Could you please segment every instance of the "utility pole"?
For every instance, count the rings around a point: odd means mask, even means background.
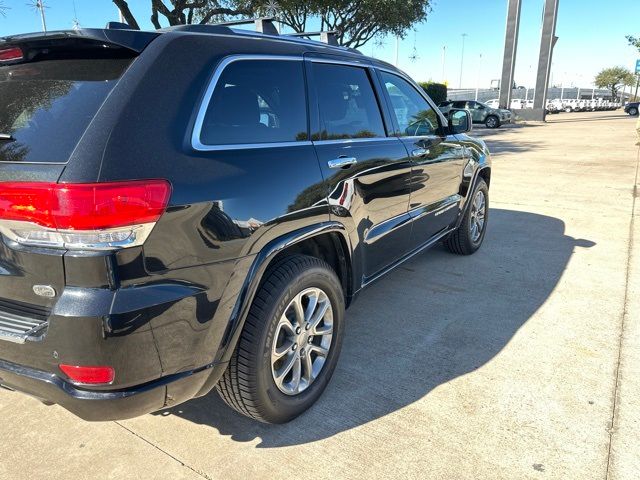
[[[481,69],[482,63],[482,54],[479,54],[479,61],[477,75],[476,89],[475,96],[475,101],[478,101],[479,92],[480,76]]]
[[[441,81],[444,83],[446,81],[445,72],[446,50],[446,45],[442,47],[442,72]]]
[[[47,32],[46,22],[44,8],[45,10],[44,1],[45,0],[35,0],[35,8],[40,11],[39,12],[41,16],[41,20],[42,24],[43,32]]]
[[[464,62],[464,60],[465,38],[469,35],[465,33],[464,33],[460,36],[462,36],[462,41],[461,60],[461,64],[459,82],[459,88],[462,89],[463,68]]]

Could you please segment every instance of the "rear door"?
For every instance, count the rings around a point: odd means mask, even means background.
[[[0,62],[0,230],[2,237],[0,244],[0,329],[9,328],[6,315],[22,311],[29,312],[40,309],[50,309],[56,298],[34,294],[34,285],[50,286],[57,296],[65,286],[63,259],[65,250],[22,245],[20,240],[30,235],[32,241],[37,231],[30,232],[28,199],[21,198],[21,221],[16,222],[16,202],[7,191],[8,184],[28,182],[57,182],[80,138],[118,80],[131,62],[131,58],[91,58],[90,49],[80,52],[56,51],[54,42],[49,41],[47,50],[37,52],[21,61],[18,57],[10,62]],[[22,50],[13,48],[18,56]],[[8,215],[15,221],[6,221]],[[106,50],[102,44],[100,51]]]
[[[314,58],[308,60],[312,103],[318,113],[318,131],[312,136],[328,191],[332,215],[351,217],[354,231],[350,232],[361,252],[363,263],[362,277],[364,282],[383,270],[406,253],[409,245],[410,225],[408,211],[411,165],[403,145],[396,137],[389,135],[391,126],[385,124],[385,113],[382,109],[383,101],[376,92],[373,83],[375,73],[369,66],[331,60]]]
[[[380,80],[390,105],[397,135],[404,145],[412,161],[411,192],[409,210],[413,223],[410,247],[416,249],[456,220],[461,199],[459,192],[462,176],[463,148],[459,145],[455,136],[448,135],[435,109],[417,89],[413,84],[397,74],[386,71],[379,71]]]

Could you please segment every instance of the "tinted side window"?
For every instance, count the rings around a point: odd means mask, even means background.
[[[462,101],[455,101],[457,102],[453,102],[453,108],[458,108],[462,109],[466,108],[466,102]]]
[[[436,133],[439,127],[437,114],[429,104],[416,90],[410,83],[396,75],[385,72],[381,72],[381,76],[391,101],[393,111],[397,120],[399,128],[398,136],[417,136],[432,135]]]
[[[307,140],[307,122],[305,86],[302,61],[272,60],[239,60],[230,64],[225,68],[217,82],[206,113],[200,135],[200,141],[206,145],[220,145],[266,143],[301,141]]]
[[[318,100],[322,124],[321,140],[333,139],[384,137],[385,131],[378,103],[374,94],[367,71],[363,68],[332,64],[314,63],[313,68],[314,76],[317,87]]]

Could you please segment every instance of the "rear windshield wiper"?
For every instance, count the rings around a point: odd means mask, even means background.
[[[15,138],[10,134],[0,133],[0,141],[15,141]]]

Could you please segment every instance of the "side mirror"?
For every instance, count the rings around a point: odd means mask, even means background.
[[[471,131],[472,127],[472,120],[471,115],[469,111],[465,109],[453,109],[449,111],[448,122],[448,129],[451,134],[456,134],[465,133]]]

